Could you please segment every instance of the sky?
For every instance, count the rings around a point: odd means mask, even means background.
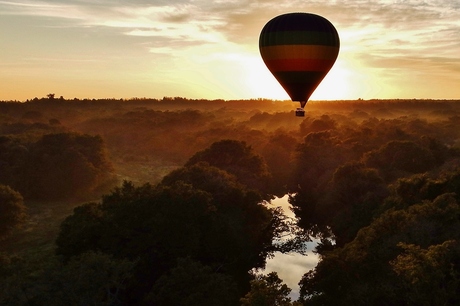
[[[307,12],[321,15],[333,23],[340,35],[341,47],[336,63],[312,96],[311,100],[387,99],[460,99],[460,0],[412,0],[351,0],[347,1],[307,0],[94,0],[0,0],[0,100],[22,100],[45,97],[49,92],[67,98],[143,98],[183,97],[191,99],[250,99],[265,98],[286,101],[289,97],[264,65],[258,49],[259,34],[264,25],[275,16],[291,12]]]

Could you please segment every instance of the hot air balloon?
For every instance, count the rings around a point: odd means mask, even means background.
[[[289,95],[292,101],[299,101],[301,107],[296,109],[296,116],[305,116],[304,107],[313,92],[332,67],[339,53],[340,43],[338,34],[333,24],[323,17],[309,13],[288,13],[273,18],[262,29],[259,40],[259,47],[262,58],[267,67]]]

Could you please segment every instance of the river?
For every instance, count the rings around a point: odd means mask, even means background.
[[[266,269],[262,272],[265,274],[275,271],[287,286],[292,289],[290,296],[295,301],[299,296],[299,288],[298,284],[304,274],[315,267],[318,261],[318,256],[312,252],[316,245],[315,241],[307,243],[308,254],[306,256],[295,253],[286,254],[278,253],[275,254],[274,258],[267,260]],[[285,214],[290,217],[294,217],[294,213],[289,209],[290,205],[288,202],[288,195],[283,196],[285,197],[273,199],[271,202],[274,207],[281,206],[283,209]]]

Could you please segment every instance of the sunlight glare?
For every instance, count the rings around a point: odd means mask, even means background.
[[[351,85],[349,81],[350,72],[344,65],[342,61],[337,61],[319,85],[311,96],[311,100],[338,100],[349,99],[350,95]]]
[[[263,62],[259,55],[255,56],[247,56],[242,59],[244,65],[242,66],[244,73],[243,77],[248,88],[248,94],[255,97],[260,98],[264,98],[278,100],[289,100],[289,97],[282,87],[271,73],[267,68]]]

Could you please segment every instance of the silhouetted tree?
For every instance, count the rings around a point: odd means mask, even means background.
[[[437,177],[433,177],[427,174],[418,174],[398,179],[395,183],[391,185],[392,195],[385,200],[383,209],[402,209],[426,200],[432,201],[437,197],[445,193],[452,193],[456,195],[456,199],[460,200],[460,171],[447,172],[443,172]]]
[[[26,207],[24,206],[23,199],[22,195],[8,186],[0,185],[0,240],[5,237],[15,228],[21,225],[25,222],[26,216]]]
[[[208,243],[210,251],[214,253],[218,250],[225,251],[218,257],[240,257],[239,261],[251,259],[246,264],[246,269],[250,267],[264,267],[266,258],[270,256],[276,251],[290,251],[284,249],[283,242],[289,242],[284,236],[291,231],[289,220],[277,209],[268,209],[260,195],[239,183],[235,177],[218,168],[210,166],[206,163],[199,163],[186,167],[180,168],[172,172],[162,180],[161,185],[171,185],[180,182],[191,184],[194,188],[208,192],[214,196],[212,202],[217,211],[218,224],[224,225],[220,231],[215,231],[213,235],[213,242]],[[242,252],[246,253],[246,256],[236,255]],[[225,243],[226,247],[218,244]],[[243,240],[241,235],[245,236]]]
[[[24,184],[25,177],[24,176],[24,166],[29,155],[29,149],[19,139],[9,136],[0,136],[0,184],[7,185],[18,191],[23,193],[25,191]]]
[[[272,272],[267,275],[258,275],[255,279],[251,281],[251,291],[245,295],[245,297],[241,299],[241,306],[286,306],[299,305],[296,303],[291,303],[291,299],[289,296],[291,289],[287,287],[287,285],[282,283],[282,280],[278,276],[276,272]]]
[[[189,185],[180,184],[172,187],[156,188],[147,184],[140,187],[135,187],[126,181],[121,188],[117,188],[112,194],[105,196],[101,204],[88,204],[81,208],[76,208],[73,215],[69,216],[61,225],[61,231],[56,242],[58,247],[56,252],[63,255],[67,258],[92,250],[99,250],[120,259],[138,260],[134,272],[135,277],[129,284],[124,300],[128,303],[138,304],[143,300],[157,279],[170,270],[176,263],[176,259],[189,256],[196,258],[201,246],[203,232],[200,230],[209,226],[211,210],[210,195],[204,192],[192,189]]]
[[[293,209],[299,221],[299,226],[307,231],[310,235],[319,236],[326,234],[328,237],[330,230],[328,222],[331,219],[329,213],[326,214],[320,202],[322,197],[326,194],[326,188],[328,183],[332,178],[334,172],[338,166],[345,162],[346,156],[340,140],[335,137],[329,132],[319,132],[317,133],[311,133],[306,136],[303,143],[298,146],[296,151],[295,168],[293,178],[293,182],[297,182],[297,187],[290,191],[293,193],[289,201],[293,205]]]
[[[383,201],[389,194],[386,185],[376,170],[367,168],[363,164],[352,162],[339,167],[335,172],[332,179],[327,187],[325,196],[320,201],[321,213],[325,215],[318,218],[325,221],[325,225],[331,229],[334,236],[336,245],[341,246],[350,241],[354,238],[358,230],[370,224],[372,220],[376,217],[376,212],[380,212],[381,206]],[[312,219],[316,218],[313,215]]]
[[[392,173],[396,170],[403,171],[410,173],[422,173],[431,169],[436,165],[436,161],[432,153],[426,148],[411,141],[391,141],[378,149],[367,153],[364,158],[365,162],[367,166],[379,169],[385,176],[386,180],[392,180],[400,175]]]
[[[140,187],[135,187],[130,183],[126,182],[112,193],[104,197],[101,204],[92,203],[76,208],[73,215],[69,216],[61,225],[61,231],[56,242],[58,247],[56,252],[68,258],[92,250],[98,250],[114,256],[131,260],[139,259],[135,269],[135,277],[128,287],[125,299],[138,304],[159,280],[163,276],[176,266],[178,259],[187,257],[231,278],[238,288],[240,294],[248,289],[250,277],[248,271],[254,268],[263,268],[267,257],[280,248],[276,243],[289,228],[280,211],[266,208],[261,197],[237,182],[235,178],[222,170],[202,164],[197,164],[176,171],[167,176],[161,184],[155,187],[148,184]]]
[[[327,115],[323,115],[318,119],[314,119],[306,130],[309,132],[319,132],[328,130],[335,129],[337,125],[337,123]],[[307,131],[303,131],[304,133]]]
[[[167,273],[160,277],[153,287],[146,300],[149,304],[161,306],[178,305],[191,306],[214,305],[231,306],[237,304],[237,292],[236,287],[231,278],[221,273],[215,272],[211,268],[188,258],[183,259],[178,259],[178,264]]]
[[[121,305],[121,294],[133,272],[134,262],[126,260],[118,260],[106,254],[90,252],[73,258],[65,264],[54,259],[50,259],[42,266],[38,268],[31,267],[29,262],[20,258],[5,258],[0,269],[0,305],[7,305]]]
[[[25,170],[26,187],[25,188],[27,197],[43,199],[59,199],[77,196],[83,197],[89,194],[105,184],[111,179],[112,166],[108,159],[103,140],[100,136],[95,136],[65,133],[51,134],[43,136],[40,140],[31,147]]]
[[[236,176],[239,182],[251,188],[267,193],[269,186],[270,174],[266,164],[262,157],[254,152],[252,148],[242,141],[230,140],[223,140],[213,143],[208,149],[198,152],[189,159],[185,165],[185,166],[189,166],[199,162],[206,162],[213,166],[226,171]]]
[[[404,289],[403,297],[407,304],[412,305],[454,305],[459,302],[458,291],[460,287],[460,278],[458,265],[460,257],[460,246],[457,240],[448,240],[441,244],[432,245],[425,249],[417,245],[401,243],[399,245],[404,251],[389,263],[400,278]]]
[[[388,210],[366,227],[362,228],[352,242],[328,252],[313,271],[305,274],[301,282],[301,295],[305,305],[419,305],[424,293],[414,301],[414,294],[432,280],[430,294],[439,298],[429,298],[433,301],[448,301],[447,304],[454,305],[459,303],[458,291],[459,287],[458,275],[460,275],[460,254],[457,243],[451,244],[452,240],[458,241],[460,237],[460,206],[452,194],[442,194],[433,201],[425,201],[402,210]],[[421,266],[413,256],[425,256],[431,252],[434,257],[432,262],[425,262],[426,266]],[[421,273],[420,268],[428,273],[425,278],[412,284],[411,281]],[[440,268],[434,275],[430,274],[434,269],[433,265]],[[449,256],[437,256],[442,252],[449,252]],[[404,263],[410,263],[417,265],[404,266]]]
[[[288,191],[293,189],[292,184],[291,177],[294,170],[294,156],[295,150],[298,144],[297,139],[285,132],[278,131],[268,139],[267,143],[262,149],[261,154],[264,158],[271,174],[272,180],[272,185],[271,189],[280,197],[287,193]]]

